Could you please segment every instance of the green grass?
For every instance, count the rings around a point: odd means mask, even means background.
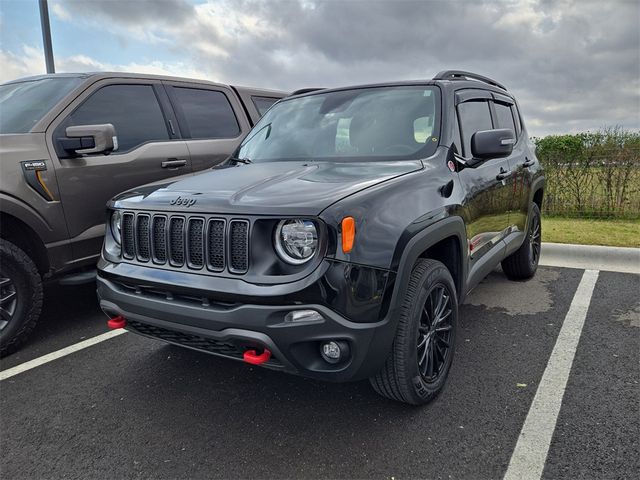
[[[632,220],[615,220],[581,219],[554,217],[542,217],[542,240],[546,242],[576,244],[599,245],[630,247],[640,247],[640,219]]]

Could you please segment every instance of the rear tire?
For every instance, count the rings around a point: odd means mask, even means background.
[[[538,204],[532,203],[530,210],[530,222],[524,242],[518,250],[503,260],[501,264],[504,272],[507,277],[512,280],[525,280],[533,277],[536,273],[540,257],[541,247],[541,216]]]
[[[391,351],[382,370],[369,380],[376,392],[390,399],[414,405],[419,405],[427,403],[436,397],[443,387],[453,360],[458,313],[457,297],[454,282],[448,269],[440,262],[430,259],[420,259],[414,266],[400,311],[400,317]]]
[[[4,356],[17,350],[34,328],[40,314],[43,298],[43,292],[42,281],[34,262],[25,252],[10,242],[0,239],[0,356]]]

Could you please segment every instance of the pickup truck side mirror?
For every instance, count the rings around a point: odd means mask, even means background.
[[[67,152],[71,154],[92,154],[99,153],[108,154],[115,149],[117,149],[117,139],[115,129],[112,124],[100,124],[98,125],[83,125],[67,127],[65,131],[67,137],[58,139],[62,148]]]
[[[471,149],[473,157],[477,159],[482,159],[505,157],[512,153],[515,142],[515,133],[510,129],[494,129],[475,132],[471,139]]]

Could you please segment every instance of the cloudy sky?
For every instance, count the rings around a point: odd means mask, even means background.
[[[438,70],[454,68],[475,71],[495,78],[515,93],[522,106],[529,133],[536,136],[585,130],[616,124],[634,130],[640,129],[640,2],[636,0],[602,0],[420,1],[344,1],[162,0],[49,0],[53,46],[57,71],[122,70],[204,78],[222,82],[285,89],[294,89],[309,86],[330,86],[432,77]],[[0,81],[45,72],[37,0],[0,0]]]

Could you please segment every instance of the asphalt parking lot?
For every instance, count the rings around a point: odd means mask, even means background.
[[[533,281],[512,283],[496,270],[475,290],[462,308],[456,355],[447,385],[440,398],[423,408],[408,407],[377,396],[366,382],[347,384],[320,383],[174,347],[127,333],[0,381],[1,422],[1,474],[3,478],[425,478],[491,479],[518,472],[511,462],[525,423],[534,429],[543,430],[546,411],[531,408],[543,375],[551,377],[552,358],[563,354],[560,331],[579,337],[565,391],[544,390],[562,401],[541,472],[541,478],[635,478],[640,468],[640,275],[599,271],[580,331],[562,329],[585,274],[583,270],[541,267]],[[20,352],[2,360],[3,371],[105,332],[105,316],[99,311],[92,287],[50,287],[46,298],[44,315],[34,339]]]

